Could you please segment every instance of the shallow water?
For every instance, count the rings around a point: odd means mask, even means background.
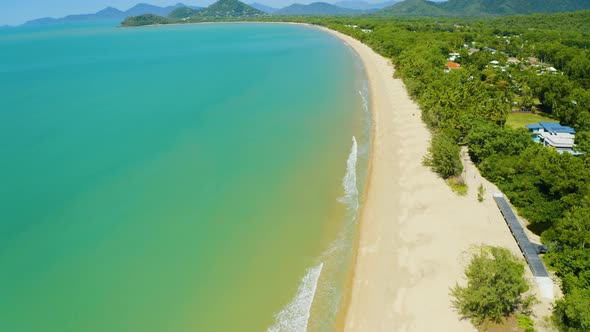
[[[0,322],[6,331],[261,331],[283,325],[282,331],[329,330],[335,320],[351,255],[358,202],[366,171],[369,137],[367,87],[360,61],[349,48],[329,34],[307,27],[272,24],[215,24],[115,30],[112,25],[88,24],[35,28],[19,28],[0,31],[0,261]]]

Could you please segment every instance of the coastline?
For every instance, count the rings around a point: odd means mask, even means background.
[[[370,88],[372,123],[371,153],[368,176],[359,217],[351,281],[342,307],[343,313],[337,325],[337,331],[477,331],[468,321],[461,319],[452,307],[449,289],[457,283],[464,283],[463,272],[470,258],[470,250],[477,245],[493,245],[505,247],[522,258],[520,251],[491,196],[498,189],[482,177],[466,157],[463,161],[466,167],[463,176],[469,188],[468,196],[461,197],[452,192],[443,180],[422,164],[422,160],[427,151],[431,135],[421,118],[421,111],[408,95],[401,79],[393,79],[394,69],[390,61],[374,52],[370,47],[351,37],[327,28],[305,24],[334,35],[356,51],[364,65]],[[486,189],[486,199],[481,203],[477,201],[476,189],[481,183]],[[527,268],[527,277],[533,279]]]
[[[207,22],[186,24],[281,24],[298,25],[320,30],[335,36],[355,51],[364,65],[370,89],[370,106],[372,127],[370,154],[367,177],[360,208],[352,262],[345,294],[336,326],[336,331],[476,331],[469,321],[461,319],[451,306],[450,288],[457,283],[464,284],[463,272],[469,261],[472,248],[478,245],[492,245],[506,247],[521,258],[523,257],[491,195],[499,190],[481,176],[467,156],[462,159],[466,169],[462,175],[470,189],[466,197],[458,196],[435,174],[421,163],[427,151],[431,135],[421,118],[421,111],[408,95],[402,81],[393,77],[394,69],[389,60],[379,55],[366,45],[351,37],[325,27],[295,22]],[[484,203],[478,203],[476,189],[481,183],[487,191]],[[538,292],[528,268],[526,276],[530,279],[533,292]]]

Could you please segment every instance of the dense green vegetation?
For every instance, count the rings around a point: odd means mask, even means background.
[[[192,16],[199,11],[188,7],[182,7],[176,9],[170,13],[167,17],[170,19],[181,19]]]
[[[509,113],[506,121],[505,125],[512,128],[523,128],[527,124],[543,122],[556,122],[555,120],[538,114],[523,112],[525,113],[518,113]]]
[[[189,21],[195,20],[195,21],[207,19],[239,17],[253,17],[267,14],[237,0],[220,0],[206,8],[194,11],[192,16],[184,17]]]
[[[442,7],[435,3],[425,0],[406,0],[404,1],[385,8],[381,10],[376,14],[380,15],[401,16],[414,16],[427,17],[448,16],[448,14]]]
[[[481,247],[473,256],[465,272],[467,283],[466,287],[457,285],[451,289],[451,295],[454,299],[452,303],[462,317],[470,320],[477,327],[487,321],[500,322],[507,316],[518,310],[526,312],[534,299],[523,295],[529,288],[527,281],[524,276],[525,268],[523,263],[507,249],[499,247]]]
[[[460,149],[458,145],[456,145],[453,139],[443,134],[433,136],[432,142],[427,154],[424,159],[424,163],[432,168],[436,172],[446,179],[451,178],[449,177],[460,175],[463,169],[463,166],[460,160]]]
[[[165,18],[157,15],[149,14],[145,14],[143,15],[135,16],[131,16],[125,19],[123,24],[121,25],[130,27],[135,26],[140,26],[160,24],[166,24],[170,22]]]
[[[467,17],[490,16],[501,16],[521,14],[544,13],[567,12],[586,9],[590,9],[590,0],[523,0],[519,1],[507,0],[449,0],[445,2],[433,2],[425,0],[406,0],[385,8],[376,14],[382,15],[403,16],[432,17],[438,17],[451,16],[456,17],[463,16]]]

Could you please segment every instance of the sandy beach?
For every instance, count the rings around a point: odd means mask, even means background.
[[[491,196],[499,190],[480,176],[468,157],[464,156],[465,171],[463,175],[469,187],[468,196],[460,197],[452,192],[445,182],[421,163],[429,144],[430,134],[420,117],[420,109],[409,97],[401,80],[392,78],[394,69],[390,61],[372,51],[369,47],[350,37],[324,28],[354,48],[363,61],[370,84],[373,122],[373,134],[371,168],[359,226],[359,239],[351,291],[343,328],[347,331],[476,331],[470,323],[460,318],[451,306],[449,291],[457,282],[464,283],[463,272],[474,246],[484,244],[503,246],[522,257],[518,248]],[[481,183],[486,189],[486,197],[483,203],[477,202],[476,189]]]

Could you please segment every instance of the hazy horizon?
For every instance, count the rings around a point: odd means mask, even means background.
[[[208,6],[217,0],[150,0],[146,1],[138,0],[88,0],[83,2],[76,0],[55,0],[51,2],[39,0],[4,0],[0,7],[0,26],[5,25],[10,25],[14,26],[19,25],[31,20],[47,17],[58,18],[64,17],[70,15],[95,13],[107,7],[113,7],[123,11],[127,10],[140,3],[147,3],[153,5],[164,7],[173,5],[180,2],[186,5],[193,6]],[[320,1],[330,3],[334,3],[342,1],[342,0],[274,0],[245,0],[244,3],[252,3],[257,2],[271,7],[280,8],[296,3],[307,4]],[[377,3],[384,2],[387,0],[356,0],[371,3]]]

